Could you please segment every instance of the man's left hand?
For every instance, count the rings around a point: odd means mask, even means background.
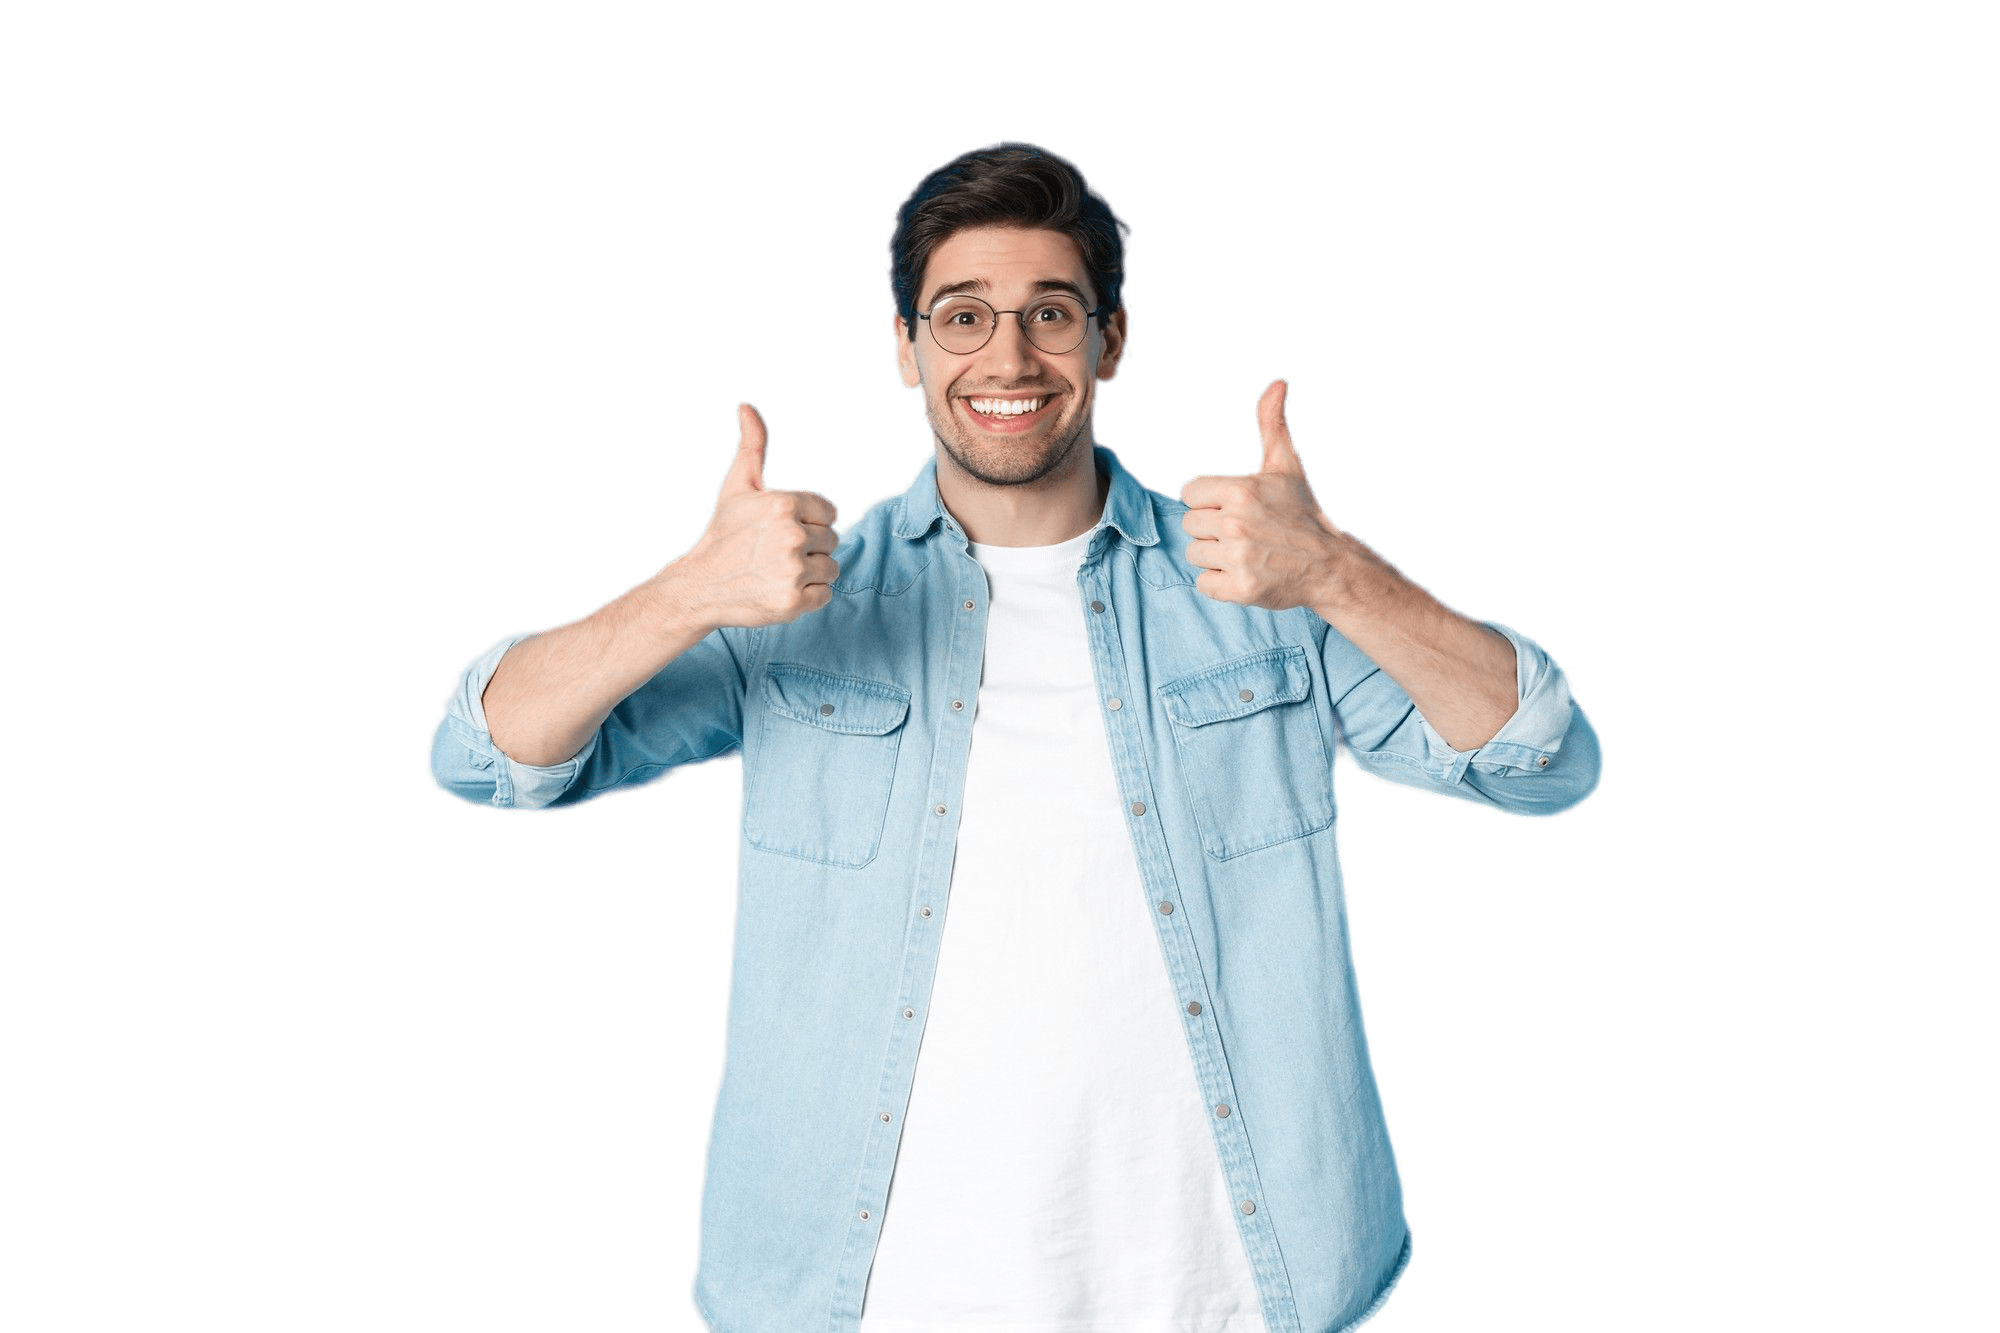
[[[1192,539],[1185,550],[1188,561],[1204,570],[1196,578],[1196,589],[1211,598],[1273,610],[1330,604],[1340,561],[1351,542],[1324,515],[1313,496],[1284,420],[1285,381],[1274,381],[1259,400],[1258,415],[1264,449],[1262,469],[1248,476],[1201,476],[1187,483],[1179,497],[1190,506],[1181,523]]]

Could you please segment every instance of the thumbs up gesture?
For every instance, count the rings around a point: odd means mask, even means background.
[[[1313,496],[1283,417],[1287,383],[1280,379],[1268,387],[1257,406],[1264,451],[1261,470],[1248,476],[1201,476],[1187,483],[1179,497],[1190,507],[1181,521],[1190,538],[1185,557],[1204,571],[1196,577],[1196,589],[1214,599],[1276,610],[1330,604],[1338,565],[1352,543],[1324,515]]]
[[[755,408],[743,403],[738,410],[740,440],[709,524],[695,546],[661,573],[674,575],[675,594],[702,625],[751,627],[788,622],[828,605],[839,569],[831,554],[838,544],[835,506],[818,493],[767,489],[762,482],[767,430]]]

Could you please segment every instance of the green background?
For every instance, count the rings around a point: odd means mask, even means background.
[[[1994,437],[1992,35],[1967,6],[1335,6],[1313,10],[844,10],[801,19],[767,7],[763,6],[101,6],[5,20],[7,416],[14,759],[4,929],[4,1324],[17,1329],[695,1329],[687,1298],[700,1154],[721,1044],[736,768],[549,820],[474,812],[429,791],[421,751],[453,668],[500,632],[577,613],[651,570],[699,530],[742,397],[765,406],[776,483],[826,489],[848,514],[909,478],[927,439],[890,366],[881,250],[895,198],[927,165],[991,138],[1033,137],[1076,157],[1133,223],[1134,358],[1101,404],[1100,433],[1150,485],[1255,464],[1252,397],[1271,372],[1289,374],[1299,447],[1332,511],[1455,603],[1523,625],[1566,661],[1611,753],[1608,786],[1564,822],[1506,821],[1344,778],[1346,849],[1370,1029],[1409,1180],[1419,1257],[1383,1326],[1401,1330],[1945,1326],[1987,1310],[1963,1286],[1988,1247],[1990,1022],[1980,1004],[1992,872],[1972,855],[1988,788],[1976,573]],[[779,299],[821,312],[814,329],[772,341],[759,313]]]

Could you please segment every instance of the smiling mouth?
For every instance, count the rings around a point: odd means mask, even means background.
[[[1021,429],[1035,421],[1052,405],[1057,394],[1035,395],[978,395],[959,398],[968,416],[985,428]]]

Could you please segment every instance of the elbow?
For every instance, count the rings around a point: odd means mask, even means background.
[[[431,762],[433,777],[442,788],[469,802],[502,808],[533,809],[584,799],[589,793],[573,786],[596,743],[594,738],[577,755],[561,764],[541,767],[517,763],[492,744],[490,736],[471,727],[449,713],[433,738]]]
[[[1581,708],[1572,701],[1570,721],[1548,767],[1533,776],[1532,783],[1520,783],[1517,788],[1522,800],[1515,808],[1522,813],[1534,815],[1554,815],[1578,805],[1597,788],[1601,771],[1601,753],[1597,735]]]
[[[494,757],[482,753],[462,739],[448,715],[440,724],[433,738],[431,750],[431,769],[433,778],[442,789],[470,803],[490,805],[496,804],[497,783]]]

